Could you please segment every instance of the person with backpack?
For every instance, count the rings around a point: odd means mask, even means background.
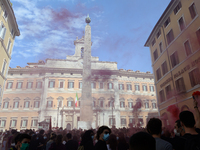
[[[181,122],[181,125],[185,131],[184,137],[183,135],[182,138],[185,139],[185,142],[181,144],[185,145],[184,146],[184,150],[200,150],[200,135],[196,130],[195,125],[195,121],[193,113],[189,111],[183,111],[179,114],[179,118]]]

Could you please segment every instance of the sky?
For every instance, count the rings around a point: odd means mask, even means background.
[[[17,66],[25,67],[30,62],[38,62],[38,60],[44,60],[48,58],[57,59],[66,59],[66,55],[74,55],[75,51],[74,41],[76,37],[80,38],[83,36],[85,28],[85,19],[88,13],[89,14],[92,22],[90,23],[92,36],[92,56],[99,57],[99,61],[106,61],[117,62],[118,66],[118,69],[132,70],[134,71],[139,70],[142,72],[152,71],[150,51],[148,47],[143,47],[153,28],[171,0],[11,0],[20,32],[20,36],[15,38],[15,40],[10,67],[14,68]]]

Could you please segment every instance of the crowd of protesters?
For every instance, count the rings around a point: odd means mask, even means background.
[[[137,127],[125,128],[116,129],[115,127],[111,128],[106,126],[102,126],[97,129],[92,129],[84,131],[82,130],[68,130],[60,128],[55,130],[50,130],[46,131],[42,130],[34,131],[36,130],[28,130],[17,132],[17,130],[12,129],[12,130],[1,133],[0,137],[2,141],[2,150],[200,150],[200,113],[198,108],[198,104],[196,99],[200,98],[200,96],[194,97],[194,103],[193,101],[194,110],[194,114],[190,111],[182,111],[179,115],[179,119],[174,124],[173,131],[168,131],[164,128],[162,128],[162,123],[160,119],[156,118],[151,118],[148,122],[146,128]]]

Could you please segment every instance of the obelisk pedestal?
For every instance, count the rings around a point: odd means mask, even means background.
[[[95,123],[93,120],[93,114],[92,103],[92,99],[91,92],[92,94],[91,85],[91,28],[89,24],[91,20],[90,21],[89,14],[87,18],[86,17],[86,22],[87,24],[85,28],[84,44],[84,48],[83,65],[83,70],[82,89],[81,103],[80,110],[80,120],[78,123],[78,128],[85,129],[95,128]]]

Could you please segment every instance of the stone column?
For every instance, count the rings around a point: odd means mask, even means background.
[[[64,130],[66,128],[65,124],[65,120],[66,116],[64,111],[63,110],[62,119],[62,126]]]
[[[91,94],[91,28],[89,24],[90,22],[90,20],[89,15],[86,19],[86,22],[87,24],[85,28],[84,46],[83,66],[83,72],[82,89],[81,103],[80,112],[80,121],[78,124],[78,128],[87,129],[91,128],[92,127],[93,119],[92,99]]]
[[[120,127],[120,112],[119,108],[120,104],[119,99],[119,94],[118,81],[117,76],[114,76],[113,83],[114,81],[114,94],[115,102],[114,103],[115,107],[114,114],[116,114],[115,117],[116,123],[116,127]]]
[[[40,112],[39,121],[43,121],[44,120],[46,115],[47,115],[46,112],[47,98],[48,88],[48,84],[49,82],[48,77],[44,77],[43,80],[42,92],[42,96],[40,108]]]

